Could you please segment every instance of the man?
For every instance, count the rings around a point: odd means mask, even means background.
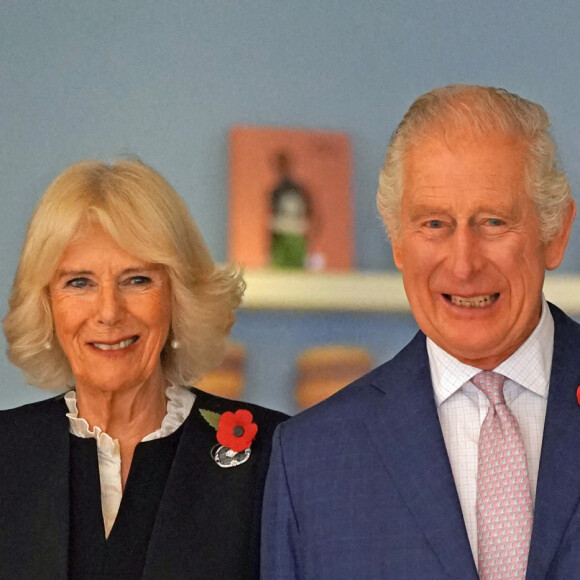
[[[557,163],[547,115],[541,106],[499,89],[460,85],[436,89],[415,101],[392,138],[380,178],[378,201],[412,310],[421,332],[393,359],[324,402],[281,425],[277,431],[265,498],[262,577],[266,579],[477,579],[526,578],[578,578],[580,571],[580,408],[575,398],[580,379],[580,326],[542,298],[544,272],[558,267],[563,257],[576,210],[567,180]]]

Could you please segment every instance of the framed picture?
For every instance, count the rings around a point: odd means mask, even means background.
[[[231,129],[229,137],[229,185],[230,191],[229,226],[229,259],[248,268],[271,267],[316,270],[349,270],[353,264],[353,226],[351,190],[352,180],[352,156],[349,135],[343,132],[248,126],[236,126]]]

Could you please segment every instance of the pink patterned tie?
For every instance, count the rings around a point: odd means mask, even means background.
[[[481,428],[479,443],[479,459],[476,509],[477,513],[479,575],[482,580],[512,580],[525,578],[532,526],[533,516],[525,448],[517,420],[506,405],[503,393],[504,375],[485,370],[470,380],[488,397],[490,407]]]

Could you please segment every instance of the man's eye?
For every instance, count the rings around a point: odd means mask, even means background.
[[[68,281],[66,285],[71,287],[78,288],[84,288],[88,286],[89,285],[89,281],[88,279],[83,277],[78,277],[80,278],[74,278]]]
[[[430,220],[426,222],[426,226],[431,229],[437,229],[443,227],[443,221],[441,220],[437,220],[433,219],[435,220]]]
[[[504,221],[498,218],[489,218],[487,221],[488,225],[495,227],[501,226],[504,225]]]

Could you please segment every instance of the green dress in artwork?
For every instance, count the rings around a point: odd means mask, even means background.
[[[299,234],[289,233],[281,233],[273,232],[271,240],[271,265],[275,267],[288,268],[304,268],[306,263],[307,249],[307,241],[305,236]]]

